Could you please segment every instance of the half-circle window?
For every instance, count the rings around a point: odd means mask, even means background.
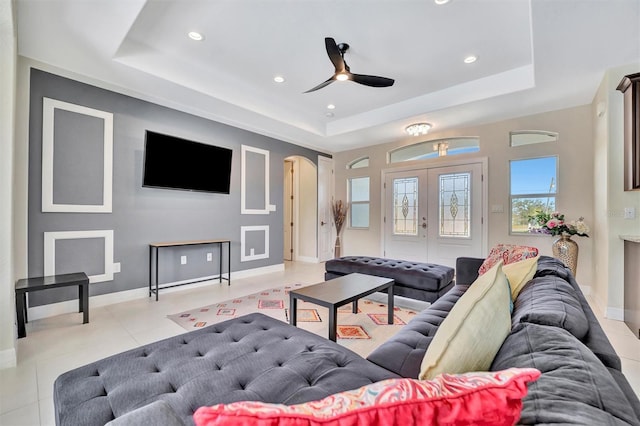
[[[347,164],[347,169],[351,169],[364,168],[369,166],[369,157],[361,157]]]
[[[525,145],[532,144],[544,143],[549,142],[555,142],[558,140],[559,134],[556,132],[536,130],[523,130],[519,131],[510,131],[510,146],[512,147]]]
[[[454,137],[421,142],[414,144],[398,148],[388,153],[388,163],[397,163],[409,161],[422,160],[439,157],[477,152],[480,150],[478,137]]]

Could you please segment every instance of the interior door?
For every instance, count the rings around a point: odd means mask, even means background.
[[[456,258],[461,256],[482,257],[484,229],[483,218],[483,193],[482,162],[463,165],[420,169],[386,173],[384,184],[384,256],[388,258],[434,263],[455,267]]]
[[[386,174],[384,183],[385,201],[384,229],[385,234],[384,243],[384,257],[388,258],[426,262],[428,258],[427,232],[428,224],[427,197],[427,169],[409,171],[391,172]]]
[[[320,263],[333,258],[333,248],[332,239],[333,231],[331,207],[331,202],[334,188],[333,183],[333,160],[323,156],[319,156],[318,159],[318,255]]]
[[[482,167],[480,163],[429,169],[428,174],[428,197],[429,202],[428,211],[429,225],[427,235],[428,262],[455,267],[456,258],[461,256],[482,257],[483,239],[483,208]]]

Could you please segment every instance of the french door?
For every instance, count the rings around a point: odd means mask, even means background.
[[[482,257],[484,226],[482,217],[483,204],[482,163],[472,163],[463,165],[400,171],[386,173],[384,183],[384,257],[440,264],[454,267],[456,258],[462,256]]]

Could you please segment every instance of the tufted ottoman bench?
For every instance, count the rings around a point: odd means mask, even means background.
[[[174,425],[193,424],[192,415],[199,406],[247,400],[280,403],[289,405],[320,399],[332,394],[398,376],[331,341],[264,315],[256,313],[230,320],[124,352],[67,372],[58,377],[53,385],[56,425],[102,425],[113,420],[113,425],[150,424]]]
[[[327,261],[325,265],[325,281],[355,272],[395,279],[394,294],[422,301],[433,302],[448,291],[453,285],[454,269],[446,266],[441,265],[363,256],[349,256]]]

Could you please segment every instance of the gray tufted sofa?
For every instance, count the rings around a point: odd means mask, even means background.
[[[130,426],[160,424],[168,426],[193,424],[192,414],[200,406],[244,400],[257,400],[275,403],[292,404],[320,399],[333,393],[356,388],[385,378],[418,376],[422,359],[439,326],[475,278],[482,259],[460,258],[456,266],[458,285],[416,316],[394,336],[371,353],[366,360],[336,343],[260,314],[248,315],[121,353],[62,374],[54,383],[54,400],[57,425],[93,425]],[[500,370],[512,367],[532,367],[541,370],[542,376],[529,386],[529,392],[523,401],[521,425],[640,425],[640,402],[621,371],[621,361],[611,345],[568,269],[557,259],[542,256],[539,261],[536,275],[522,289],[514,304],[511,332],[494,360],[491,370]]]
[[[364,256],[347,256],[330,260],[325,263],[325,281],[352,273],[359,273],[395,279],[394,294],[396,295],[429,302],[435,301],[453,287],[454,269],[443,265],[416,262]]]
[[[512,330],[493,362],[490,370],[497,371],[512,367],[537,368],[542,372],[541,378],[529,385],[529,392],[523,401],[523,410],[519,425],[640,425],[640,401],[621,371],[621,360],[614,350],[570,271],[556,258],[541,256],[533,279],[524,286],[514,303],[512,318]],[[439,326],[455,303],[478,276],[478,270],[484,259],[474,258],[458,258],[456,266],[456,286],[444,296],[420,313],[389,340],[372,352],[367,359],[399,375],[406,377],[418,377],[422,359]]]

